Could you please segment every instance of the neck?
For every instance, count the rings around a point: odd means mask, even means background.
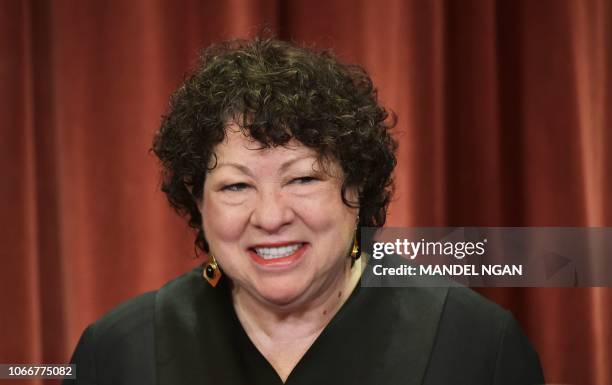
[[[361,259],[357,259],[352,267],[348,264],[339,277],[334,277],[320,289],[314,299],[294,307],[288,306],[279,307],[269,303],[265,303],[249,294],[246,290],[236,287],[232,289],[233,304],[237,315],[245,330],[252,337],[257,335],[256,339],[274,340],[279,342],[300,339],[315,338],[331,320],[346,301],[359,282],[363,268]]]

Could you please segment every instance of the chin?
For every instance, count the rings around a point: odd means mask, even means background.
[[[289,307],[297,303],[306,291],[294,284],[279,284],[268,285],[258,288],[258,295],[269,303],[279,307]]]

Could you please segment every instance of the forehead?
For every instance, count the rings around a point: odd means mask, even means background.
[[[238,161],[242,161],[243,163],[256,162],[263,160],[267,160],[271,162],[276,162],[298,158],[306,158],[314,161],[320,158],[314,149],[305,146],[298,141],[293,139],[283,146],[263,147],[262,144],[250,137],[234,123],[231,123],[227,126],[225,139],[213,149],[219,163],[230,161],[233,162]]]

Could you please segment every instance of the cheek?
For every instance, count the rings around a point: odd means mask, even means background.
[[[330,188],[308,198],[301,198],[298,204],[294,205],[298,208],[301,217],[312,230],[323,234],[327,234],[331,237],[343,235],[348,232],[352,235],[352,231],[355,227],[357,210],[347,206],[342,200],[339,189],[335,188]]]
[[[204,233],[211,247],[218,246],[224,246],[222,242],[234,242],[239,239],[243,232],[248,219],[248,208],[241,205],[233,207],[223,203],[213,197],[208,198],[204,198],[201,211]]]

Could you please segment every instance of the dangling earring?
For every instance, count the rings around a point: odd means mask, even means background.
[[[352,248],[350,258],[351,256],[351,265],[352,267],[356,260],[360,258],[361,252],[358,240],[358,236],[357,232],[359,231],[359,216],[357,216],[357,222],[354,235],[354,239],[353,246]]]
[[[354,241],[351,253],[351,258],[353,261],[353,262],[358,259],[359,259],[361,252],[358,241],[356,232],[354,236]]]
[[[213,254],[210,254],[209,260],[204,266],[203,273],[203,277],[213,288],[217,285],[222,275],[221,271],[215,258]]]

